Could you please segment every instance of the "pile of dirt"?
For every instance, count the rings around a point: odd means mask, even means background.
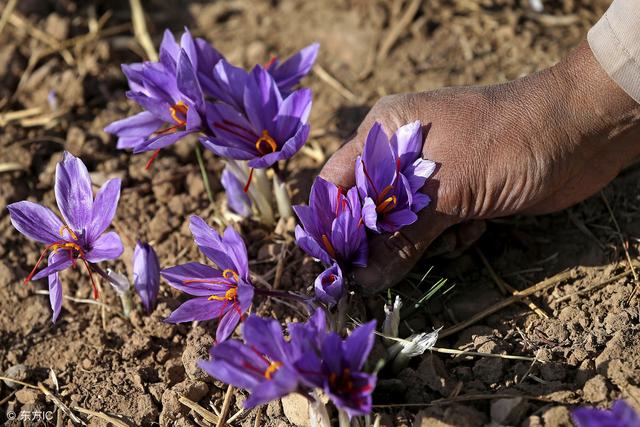
[[[129,320],[119,315],[119,301],[111,289],[103,289],[101,304],[91,304],[91,289],[85,272],[77,269],[63,275],[65,299],[60,320],[52,326],[45,282],[21,285],[43,248],[20,235],[10,225],[5,205],[26,198],[54,207],[53,175],[63,149],[83,158],[96,185],[116,176],[123,179],[123,190],[115,225],[128,247],[123,259],[128,262],[135,239],[152,242],[164,267],[204,259],[192,242],[185,218],[194,213],[207,218],[226,204],[218,178],[223,164],[210,153],[204,153],[217,203],[210,207],[194,155],[195,140],[184,141],[161,153],[150,171],[143,169],[148,157],[116,150],[113,138],[102,131],[105,125],[138,110],[124,96],[126,85],[119,64],[138,61],[145,55],[132,35],[128,2],[98,2],[22,0],[0,34],[0,144],[2,163],[14,163],[14,170],[0,175],[0,372],[29,384],[44,383],[64,404],[117,417],[131,425],[205,425],[203,418],[179,400],[183,396],[213,412],[220,408],[227,388],[198,370],[194,361],[205,357],[212,342],[213,323],[170,325],[162,321],[182,301],[179,294],[163,284],[157,309],[147,317],[137,310]],[[439,347],[505,356],[535,357],[537,361],[432,352],[416,359],[400,373],[381,372],[374,411],[384,425],[481,426],[492,421],[499,425],[546,426],[569,425],[569,408],[575,405],[607,406],[622,397],[640,409],[640,315],[637,303],[628,302],[634,287],[615,227],[599,195],[563,213],[533,218],[512,218],[492,222],[478,246],[499,276],[521,290],[568,269],[570,277],[532,297],[548,317],[540,317],[524,304],[513,304],[438,342]],[[237,0],[228,2],[145,2],[150,32],[157,45],[166,26],[178,33],[185,24],[198,36],[206,37],[233,62],[247,66],[267,61],[274,52],[286,55],[316,40],[322,44],[318,64],[339,82],[340,89],[314,72],[305,81],[314,91],[311,146],[321,148],[315,155],[299,154],[287,165],[295,202],[306,201],[311,181],[322,165],[322,155],[333,153],[378,98],[389,93],[427,90],[445,85],[493,83],[508,80],[551,65],[577,44],[608,5],[608,1],[569,0],[544,2],[544,13],[534,12],[526,0],[432,0],[418,8],[405,31],[393,40],[389,38],[411,2],[332,0],[322,2]],[[471,251],[455,259],[426,259],[416,267],[415,277],[436,266],[418,288],[407,282],[396,289],[410,306],[441,276],[454,288],[429,300],[402,323],[401,335],[459,323],[504,298],[477,254]],[[272,282],[279,259],[284,256],[280,288],[300,290],[309,286],[320,268],[294,247],[290,226],[275,231],[249,221],[243,225],[254,272]],[[638,168],[625,172],[605,192],[625,236],[633,243],[640,235]],[[0,421],[22,412],[55,411],[55,416],[71,423],[43,394],[17,384],[0,382]],[[239,415],[233,425],[253,426],[258,415],[262,426],[305,425],[306,401],[291,397]],[[367,299],[353,298],[353,315],[380,319],[385,298],[378,296]],[[301,317],[296,311],[268,300],[256,309],[286,321]],[[231,414],[239,413],[245,397],[242,391],[234,392]],[[74,410],[77,415],[97,425],[106,421]],[[4,122],[15,110],[25,114]],[[125,271],[125,261],[113,264]],[[631,257],[638,257],[632,243]]]

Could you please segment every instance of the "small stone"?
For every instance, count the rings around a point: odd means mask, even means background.
[[[603,401],[607,399],[608,390],[607,383],[605,377],[601,375],[596,375],[596,376],[588,380],[585,384],[583,388],[583,395],[585,400],[591,403],[598,403]]]
[[[82,368],[85,370],[89,370],[91,369],[93,365],[91,361],[89,359],[85,358],[84,358],[81,363]]]
[[[28,371],[26,366],[22,364],[17,364],[10,367],[5,371],[4,376],[20,381],[25,381],[28,377]],[[10,388],[15,389],[22,386],[18,384],[4,379],[4,383]],[[2,264],[0,262],[0,267]]]
[[[307,398],[297,393],[292,393],[282,398],[282,406],[284,414],[289,421],[296,426],[302,427],[310,425],[309,410],[309,402]]]
[[[491,404],[490,412],[492,421],[500,425],[517,425],[524,416],[528,407],[526,401],[520,397],[514,398],[507,398],[494,400]]]
[[[533,416],[529,416],[522,424],[522,427],[544,427],[541,419],[539,416],[531,415]]]

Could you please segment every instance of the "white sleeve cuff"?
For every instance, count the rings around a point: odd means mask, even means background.
[[[640,0],[614,0],[609,9],[589,32],[587,37],[589,45],[596,59],[611,78],[629,95],[640,104]]]

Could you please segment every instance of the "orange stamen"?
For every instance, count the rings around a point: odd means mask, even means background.
[[[397,198],[394,194],[393,196],[389,197],[383,201],[383,202],[376,206],[376,212],[379,213],[386,213],[390,211],[396,207],[397,203]]]
[[[237,289],[238,288],[234,287],[226,291],[224,296],[221,296],[213,295],[208,298],[208,300],[229,301],[234,301],[237,297]]]
[[[61,237],[64,237],[64,231],[66,230],[69,234],[73,240],[78,240],[78,238],[74,231],[67,225],[62,225],[60,228],[59,233]]]
[[[277,150],[277,146],[276,142],[270,135],[267,130],[263,130],[261,135],[256,142],[255,146],[258,152],[262,155],[270,154]]]
[[[264,68],[268,70],[274,63],[277,59],[277,55],[276,57],[275,55],[271,57],[269,61],[264,64]]]
[[[230,269],[225,269],[224,271],[223,269],[222,275],[224,278],[230,280],[231,278],[238,283],[239,277],[238,273],[234,270]],[[228,276],[230,275],[231,277]]]
[[[282,366],[282,362],[273,361],[275,362],[271,362],[263,374],[266,379],[271,380],[274,373]]]
[[[172,117],[178,126],[186,126],[186,116],[189,108],[183,101],[179,101],[179,102],[170,107],[170,112]],[[182,116],[178,116],[179,113]]]
[[[335,249],[329,240],[329,239],[326,234],[322,234],[322,241],[327,251],[331,257],[335,259],[336,258],[336,254]]]

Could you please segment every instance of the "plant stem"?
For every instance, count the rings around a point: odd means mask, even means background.
[[[121,301],[123,311],[123,315],[127,318],[129,318],[133,305],[131,295],[131,287],[123,291],[119,289],[121,289],[121,285],[112,279],[112,277],[99,266],[93,263],[88,265],[90,265],[92,270],[98,274],[104,279],[112,285],[119,297]]]
[[[204,162],[202,154],[199,143],[196,143],[195,150],[198,163],[207,195],[211,204],[214,205],[214,201],[213,194],[211,188],[207,171]]]

